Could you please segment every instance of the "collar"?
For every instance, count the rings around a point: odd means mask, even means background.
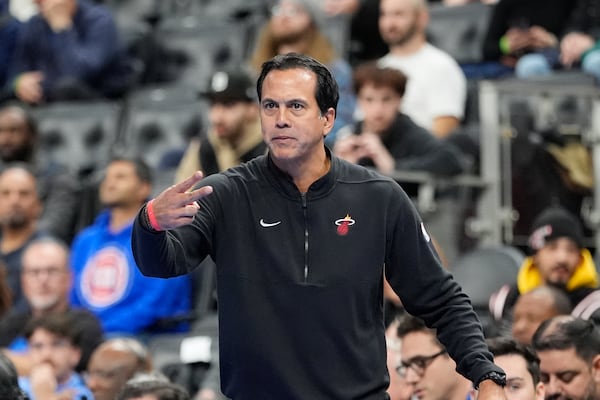
[[[266,162],[266,166],[265,170],[267,178],[271,184],[281,192],[285,196],[293,200],[300,200],[301,194],[290,175],[278,168],[273,161],[270,151],[265,158]],[[331,150],[325,145],[326,156],[330,161],[330,167],[328,172],[311,184],[306,194],[306,199],[317,199],[325,196],[331,192],[334,188],[338,173],[340,160],[336,157],[332,156]]]

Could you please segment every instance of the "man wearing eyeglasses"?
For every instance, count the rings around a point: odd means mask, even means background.
[[[413,394],[413,399],[424,400],[464,400],[469,398],[472,385],[470,381],[456,372],[456,364],[449,356],[444,346],[438,341],[435,330],[427,328],[422,320],[406,314],[400,320],[398,327],[398,336],[401,340],[401,360],[395,371],[404,378],[407,384],[412,386]]]

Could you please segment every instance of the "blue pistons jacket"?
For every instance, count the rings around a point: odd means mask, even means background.
[[[385,399],[388,382],[383,315],[383,281],[384,273],[410,313],[423,318],[429,326],[435,327],[462,374],[475,381],[490,371],[500,371],[494,364],[485,344],[481,327],[466,295],[441,265],[427,232],[409,199],[397,183],[370,170],[332,157],[330,172],[312,184],[305,194],[300,193],[290,177],[275,166],[268,154],[222,173],[206,177],[200,184],[213,186],[213,193],[200,201],[200,209],[192,224],[168,232],[154,232],[146,225],[142,211],[134,224],[132,247],[139,267],[148,275],[171,276],[185,274],[207,255],[211,255],[217,264],[221,377],[222,392],[234,400],[278,400]]]

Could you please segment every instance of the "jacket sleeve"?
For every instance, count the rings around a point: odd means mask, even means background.
[[[470,301],[459,285],[443,267],[433,247],[431,239],[408,197],[398,186],[389,202],[389,237],[386,261],[386,276],[392,287],[399,295],[405,308],[409,313],[422,319],[428,327],[436,329],[439,340],[446,348],[457,365],[457,371],[476,384],[486,373],[493,371],[502,372],[500,368],[493,364],[493,358],[486,345],[481,324],[473,309]]]
[[[145,215],[145,205],[139,212],[134,222],[132,233],[132,250],[135,261],[142,274],[149,276],[166,278],[185,274],[196,268],[213,249],[213,240],[215,225],[219,221],[221,210],[222,193],[227,190],[227,178],[221,174],[213,174],[203,179],[202,185],[213,185],[213,193],[199,201],[201,206],[192,223],[173,230],[157,232],[149,229],[143,219]]]

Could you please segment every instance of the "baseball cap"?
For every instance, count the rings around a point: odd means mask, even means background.
[[[539,214],[534,220],[529,238],[529,246],[534,250],[538,250],[542,248],[550,241],[563,237],[573,240],[579,247],[583,247],[583,229],[579,220],[569,212],[562,207],[552,206]]]
[[[201,92],[200,95],[214,101],[254,101],[256,98],[254,82],[249,73],[243,69],[239,68],[237,69],[225,69],[215,71],[209,78],[205,91]]]

